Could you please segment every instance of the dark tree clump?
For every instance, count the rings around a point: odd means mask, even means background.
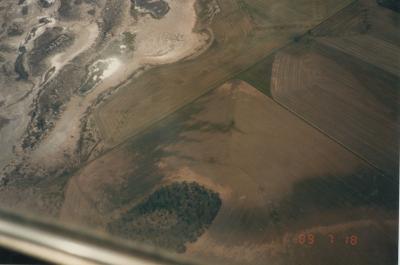
[[[136,206],[118,220],[109,225],[109,229],[113,233],[157,246],[181,252],[185,252],[185,243],[195,241],[213,221],[217,214],[221,206],[221,200],[218,194],[194,182],[179,182],[163,187],[157,190],[153,193],[144,201]]]

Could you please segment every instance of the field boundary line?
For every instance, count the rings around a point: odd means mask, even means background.
[[[126,137],[120,142],[118,144],[110,145],[108,149],[99,156],[100,157],[114,150],[119,148],[131,140],[145,133],[158,123],[166,119],[170,116],[177,112],[186,107],[190,104],[219,87],[230,80],[232,80],[241,73],[245,72],[251,68],[255,65],[264,60],[270,56],[286,48],[294,42],[293,38],[288,40],[285,44],[278,48],[274,48],[268,53],[260,59],[256,61],[247,67],[234,72],[223,79],[215,82],[215,83],[210,85],[208,89],[205,89],[204,93],[201,93],[200,95],[185,102],[180,106],[162,116],[158,119],[154,120],[147,126],[139,130],[135,133]],[[359,2],[359,0],[353,0],[343,7],[339,9],[334,13],[322,20],[313,27],[295,37],[301,38],[308,35],[307,34],[311,31],[316,28],[317,28],[333,17],[342,12],[349,7]],[[81,168],[95,160],[94,159],[85,162],[78,166]],[[297,116],[294,112],[290,111],[292,113]],[[124,84],[125,84],[129,81],[125,81]],[[280,103],[279,105],[284,108]],[[119,86],[115,87],[118,88]]]

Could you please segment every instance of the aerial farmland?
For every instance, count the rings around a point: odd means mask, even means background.
[[[201,264],[260,265],[319,264],[395,264],[397,257],[399,170],[399,120],[400,48],[399,5],[389,0],[282,0],[74,0],[0,0],[0,207],[35,216],[104,236],[151,246]]]

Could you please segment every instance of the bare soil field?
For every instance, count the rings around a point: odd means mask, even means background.
[[[260,91],[274,99],[322,131],[388,174],[396,174],[398,170],[398,132],[399,82],[398,69],[399,30],[396,26],[399,15],[389,9],[378,6],[375,1],[366,0],[353,3],[302,37],[295,38],[293,44],[272,54],[235,77],[253,85]]]
[[[374,29],[375,24],[367,19],[369,15],[369,10],[384,9],[376,5],[365,9],[364,5],[370,1],[363,1],[359,6],[351,6],[353,17],[344,18],[350,14],[346,11],[331,19],[311,32],[312,37],[306,37],[301,41],[275,54],[272,68],[271,87],[271,94],[274,99],[334,139],[384,172],[394,176],[398,174],[398,134],[399,130],[398,119],[398,110],[400,102],[399,93],[399,43],[389,42],[377,35]],[[347,28],[347,33],[339,35],[343,28]],[[353,12],[358,8],[368,13]],[[367,30],[363,27],[364,23],[370,23]],[[378,11],[370,11],[376,15]],[[399,16],[393,12],[392,16]],[[347,24],[342,23],[347,20]]]
[[[340,12],[339,12],[333,17],[312,30],[312,35],[322,37],[348,37],[368,33],[369,36],[373,36],[398,46],[400,39],[398,32],[398,13],[394,12],[391,10],[377,5],[377,1],[371,0],[363,0],[361,1],[356,1]]]
[[[327,234],[332,233],[341,241],[333,248],[344,255],[350,255],[353,264],[366,264],[366,256],[358,254],[371,247],[380,253],[368,258],[368,262],[382,260],[384,264],[391,264],[394,248],[393,238],[387,238],[378,231],[393,233],[395,227],[385,223],[396,219],[396,178],[383,175],[351,153],[283,108],[248,84],[240,81],[232,81],[206,94],[194,102],[124,143],[91,162],[71,178],[68,183],[60,221],[94,227],[100,231],[107,231],[110,224],[131,220],[126,215],[155,191],[166,185],[182,181],[195,182],[219,195],[222,201],[221,208],[209,228],[191,242],[187,242],[185,256],[202,260],[233,264],[286,264],[298,258],[316,265],[321,260],[332,261],[326,264],[339,264],[338,255],[333,260],[328,249],[333,247],[326,243]],[[303,231],[312,231],[319,239],[319,243],[304,252],[293,240]],[[355,251],[350,251],[342,242],[348,233],[356,233],[364,243]],[[135,234],[119,234],[113,230],[115,235],[136,239]],[[165,219],[152,217],[153,222],[165,224]],[[378,247],[374,247],[377,239],[384,243]]]
[[[321,43],[334,49],[338,50],[355,57],[368,63],[378,67],[388,72],[398,76],[400,75],[400,69],[399,62],[396,58],[400,52],[400,46],[392,44],[374,37],[366,35],[362,35],[360,36],[347,37],[337,38],[333,38],[325,37],[317,38],[317,41]]]
[[[134,135],[218,85],[249,66],[275,49],[280,47],[287,43],[294,37],[305,32],[351,2],[347,1],[313,1],[303,0],[301,4],[294,5],[289,1],[265,1],[253,0],[239,1],[226,0],[218,2],[220,12],[216,14],[210,27],[214,40],[210,48],[204,53],[192,60],[188,60],[167,66],[159,67],[150,70],[120,87],[118,92],[109,98],[106,103],[100,106],[95,112],[96,122],[107,146],[113,146]],[[196,30],[205,30],[209,25],[197,25]]]

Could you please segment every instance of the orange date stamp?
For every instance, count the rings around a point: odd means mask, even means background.
[[[332,245],[341,244],[352,246],[357,246],[359,243],[359,236],[354,234],[344,235],[338,236],[334,234],[321,235],[317,235],[313,233],[300,233],[291,238],[292,243],[302,246],[311,246],[315,245],[319,243],[328,243]],[[287,236],[284,240],[285,241],[290,240]]]

